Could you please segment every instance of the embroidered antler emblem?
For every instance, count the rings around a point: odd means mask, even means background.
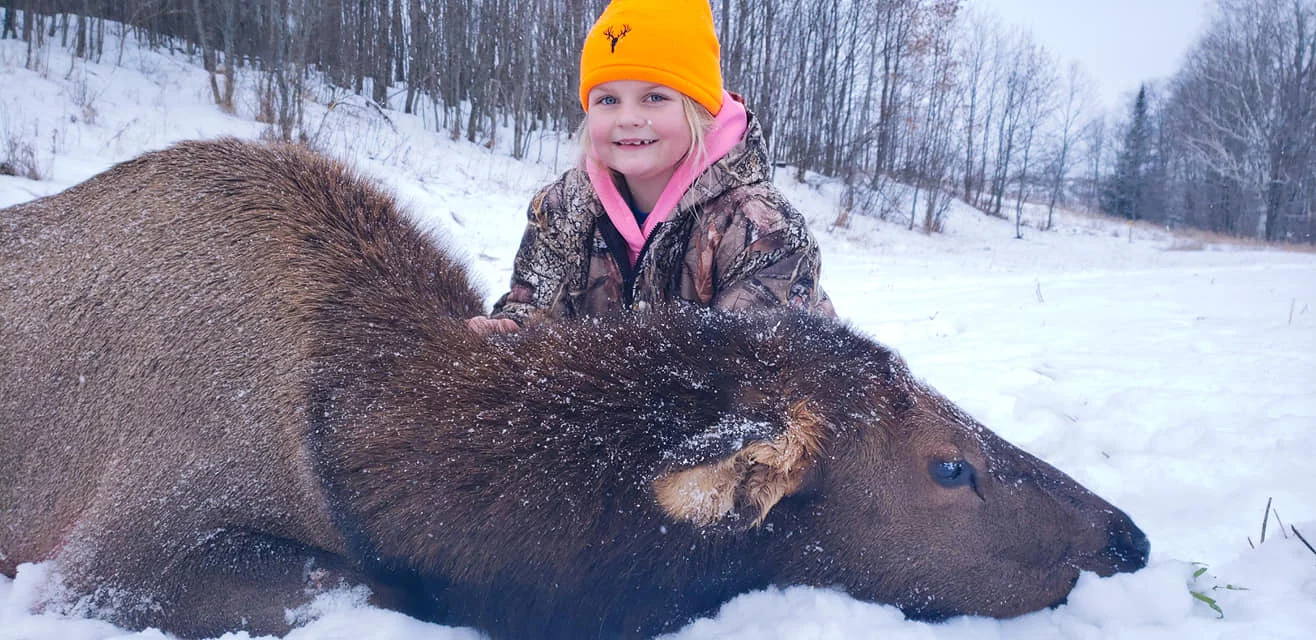
[[[614,33],[613,27],[609,26],[604,35],[611,41],[611,52],[614,53],[618,43],[626,34],[630,32],[631,28],[628,24],[623,24],[619,33]]]

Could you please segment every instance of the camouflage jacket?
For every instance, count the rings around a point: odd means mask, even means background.
[[[744,140],[696,179],[669,217],[653,230],[632,269],[624,240],[612,225],[584,170],[573,169],[535,195],[528,209],[528,223],[514,263],[511,290],[494,305],[493,317],[511,318],[523,325],[540,319],[602,315],[624,309],[682,302],[729,311],[787,305],[826,315],[835,315],[829,299],[819,286],[820,253],[803,217],[771,183],[767,149],[758,121],[751,114]]]

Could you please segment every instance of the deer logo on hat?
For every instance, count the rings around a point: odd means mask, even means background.
[[[626,34],[630,32],[631,28],[628,24],[622,24],[620,32],[614,34],[613,27],[609,27],[604,34],[611,41],[611,53],[615,53],[615,50],[618,43]]]

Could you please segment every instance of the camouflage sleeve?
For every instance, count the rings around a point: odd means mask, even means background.
[[[560,257],[553,247],[550,210],[554,205],[555,199],[552,193],[557,183],[544,188],[533,197],[527,209],[527,224],[518,250],[514,260],[510,288],[493,306],[491,318],[510,318],[523,327],[534,317],[544,315],[551,306],[555,291],[561,290],[564,277]]]
[[[786,305],[829,317],[836,315],[830,300],[819,284],[821,265],[820,250],[802,215],[774,189],[747,199],[740,204],[717,249],[720,278],[719,286],[711,304],[715,308],[734,311]]]

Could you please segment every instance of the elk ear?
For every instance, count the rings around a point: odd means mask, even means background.
[[[753,441],[724,458],[694,467],[661,475],[653,482],[655,496],[663,511],[676,520],[689,522],[698,527],[712,525],[730,517],[745,518],[737,527],[746,529],[760,525],[771,509],[781,498],[799,489],[808,471],[820,457],[825,435],[823,420],[809,409],[804,400],[789,407],[785,428],[771,439]]]

